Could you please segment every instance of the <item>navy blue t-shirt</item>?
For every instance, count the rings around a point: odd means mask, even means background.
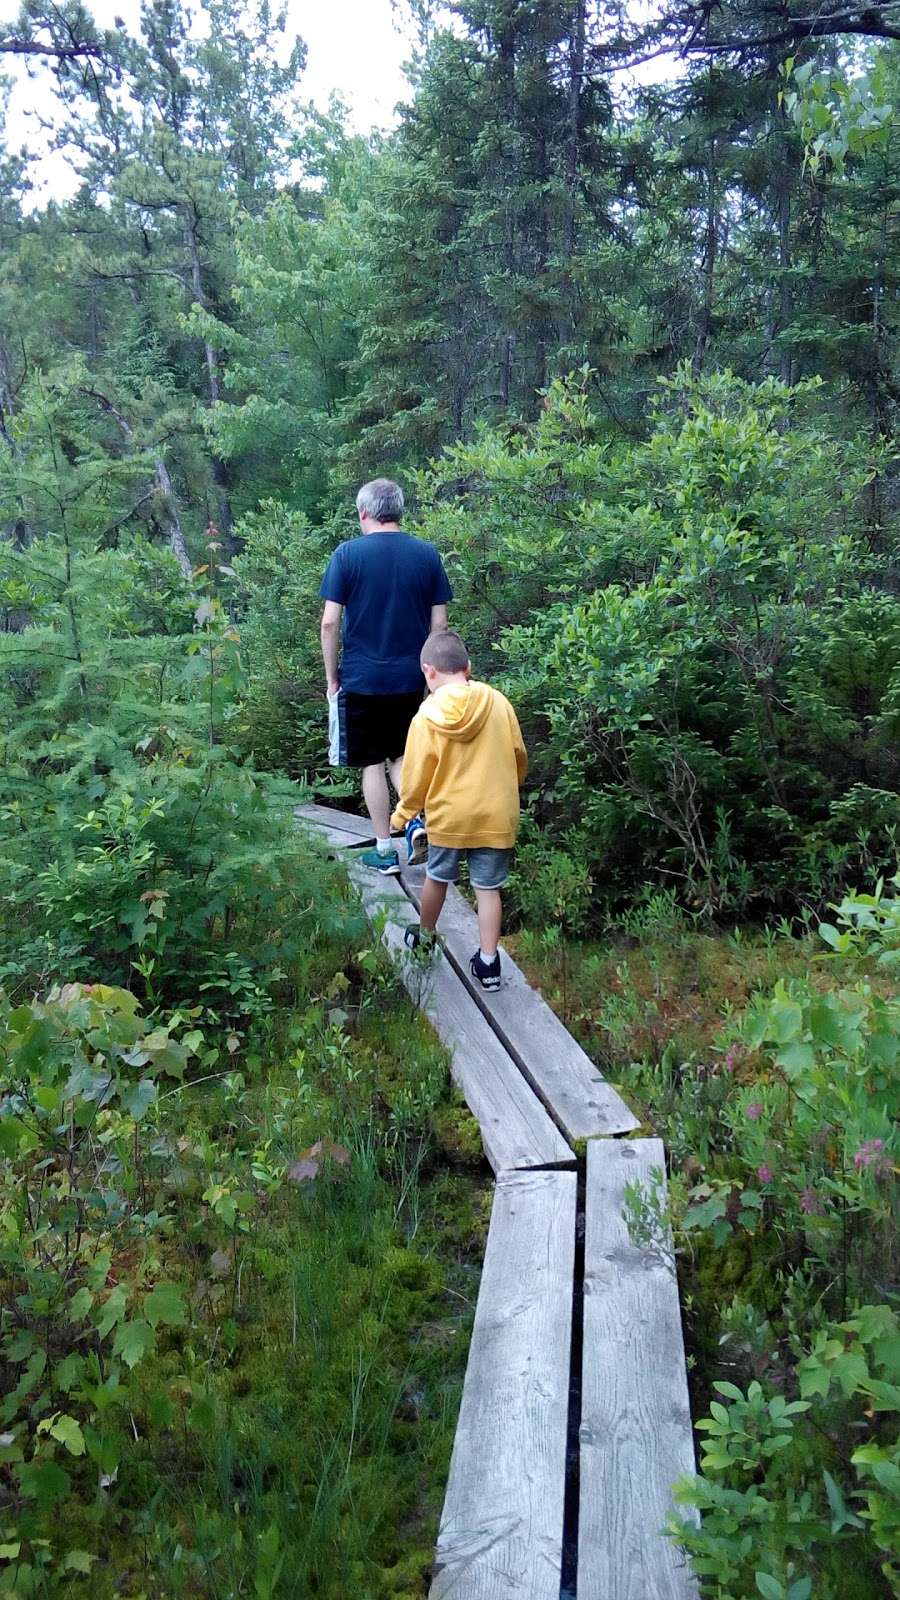
[[[431,608],[452,600],[452,590],[435,547],[401,531],[363,534],[340,544],[333,554],[320,587],[320,597],[343,605],[341,683],[343,689],[362,694],[412,694],[424,685],[418,656],[431,628]]]

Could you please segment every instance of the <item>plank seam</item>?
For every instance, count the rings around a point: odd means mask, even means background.
[[[580,1437],[582,1402],[586,1196],[586,1163],[583,1159],[578,1163],[576,1179],[575,1232],[573,1268],[568,1410],[567,1415],[566,1477],[564,1495],[560,1587],[560,1600],[574,1600],[577,1595],[578,1550],[580,1505]]]
[[[471,997],[501,1045],[518,1069],[527,1084],[563,1137],[572,1145],[573,1140],[555,1106],[532,1073],[525,1058],[509,1037],[486,998],[467,982],[461,963],[448,947],[444,945],[441,952]],[[601,1131],[589,1134],[589,1138],[627,1138],[636,1132],[636,1127],[611,1132]],[[404,893],[414,908],[419,910],[411,886],[407,884],[401,871],[399,881]]]

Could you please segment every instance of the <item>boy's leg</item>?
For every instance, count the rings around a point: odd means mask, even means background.
[[[476,895],[481,954],[488,962],[492,961],[497,952],[502,923],[502,903],[500,891],[496,889],[484,889],[474,886]]]
[[[422,892],[420,915],[420,924],[423,931],[433,932],[445,902],[448,887],[447,883],[437,881],[426,876]]]

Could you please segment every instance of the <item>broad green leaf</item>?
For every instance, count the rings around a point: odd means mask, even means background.
[[[151,1079],[143,1078],[122,1096],[121,1101],[124,1110],[136,1121],[142,1120],[150,1106],[156,1102],[158,1094],[156,1086]]]
[[[89,1574],[94,1563],[98,1560],[97,1556],[82,1550],[73,1550],[68,1552],[62,1564],[65,1571],[76,1571],[83,1574]]]
[[[22,1493],[30,1498],[34,1498],[42,1510],[49,1510],[61,1499],[68,1494],[71,1486],[71,1480],[67,1472],[54,1461],[47,1459],[28,1462],[16,1469]]]
[[[114,1326],[121,1321],[127,1311],[127,1296],[125,1288],[121,1285],[117,1285],[111,1292],[102,1306],[97,1323],[98,1334],[101,1339],[105,1338]]]
[[[69,1320],[73,1322],[84,1320],[89,1313],[94,1301],[94,1296],[88,1288],[82,1287],[73,1295],[69,1305]]]
[[[85,1442],[80,1423],[73,1417],[63,1413],[51,1423],[49,1430],[51,1436],[63,1444],[70,1454],[78,1456],[85,1454]]]
[[[183,1326],[186,1320],[183,1292],[178,1285],[171,1283],[156,1284],[143,1303],[144,1316],[154,1329],[161,1323],[172,1326]]]
[[[126,1323],[121,1324],[117,1330],[113,1346],[114,1354],[121,1357],[130,1368],[134,1368],[143,1357],[155,1347],[155,1334],[150,1325],[142,1319],[135,1319]]]
[[[815,1065],[816,1058],[813,1046],[809,1043],[800,1040],[796,1040],[781,1048],[776,1055],[776,1062],[791,1076],[810,1071]]]
[[[785,1591],[781,1583],[774,1577],[758,1570],[755,1574],[756,1586],[764,1600],[785,1600]]]

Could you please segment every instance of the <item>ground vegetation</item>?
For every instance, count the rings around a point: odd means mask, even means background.
[[[58,108],[50,135],[78,173],[72,199],[35,206],[30,152],[0,147],[0,1419],[0,1594],[423,1596],[485,1224],[485,1173],[471,1119],[447,1089],[444,1057],[391,978],[341,874],[294,824],[300,785],[346,799],[348,783],[325,768],[317,583],[334,544],[355,531],[352,495],[362,478],[401,476],[412,528],[441,547],[477,672],[510,692],[533,756],[511,911],[523,960],[670,1153],[671,1215],[649,1193],[631,1198],[635,1234],[663,1248],[673,1226],[701,1420],[700,1531],[681,1527],[710,1600],[858,1600],[897,1589],[896,1327],[892,1192],[897,1069],[898,590],[898,10],[889,3],[817,12],[798,1],[625,9],[587,0],[409,0],[416,39],[408,102],[394,130],[365,137],[302,103],[305,50],[266,1],[206,0],[196,26],[178,0],[145,0],[138,28],[100,29],[82,5],[26,3],[0,35],[0,54],[31,62]]]

